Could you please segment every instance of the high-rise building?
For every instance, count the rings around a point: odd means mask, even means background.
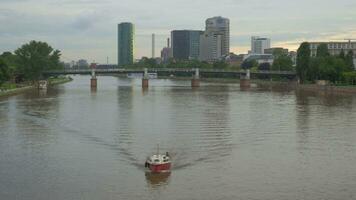
[[[208,18],[206,21],[206,29],[205,34],[207,35],[211,35],[214,37],[213,35],[220,35],[221,37],[221,55],[229,55],[230,51],[230,23],[229,19],[218,16],[219,17]]]
[[[205,32],[205,33],[200,36],[200,51],[199,60],[203,61],[207,61],[212,62],[222,57],[222,35],[213,34],[209,34]]]
[[[176,59],[182,60],[197,59],[199,58],[200,42],[200,36],[203,32],[204,31],[188,30],[175,30],[171,32],[172,44],[173,57]]]
[[[251,36],[251,54],[264,54],[265,49],[267,49],[271,48],[271,43],[269,38],[261,38],[257,36],[253,36],[252,38]]]
[[[125,22],[127,23],[122,23],[118,24],[118,65],[119,67],[125,65],[131,64],[133,63],[134,51],[134,25],[131,23],[129,23]]]

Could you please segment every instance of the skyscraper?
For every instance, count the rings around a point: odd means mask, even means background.
[[[206,20],[206,29],[205,34],[208,35],[215,35],[216,38],[218,34],[219,35],[221,36],[221,55],[229,55],[230,51],[230,23],[229,19],[219,16],[217,17],[210,18]]]
[[[222,37],[221,35],[213,34],[209,34],[205,32],[205,33],[200,36],[200,49],[199,60],[202,61],[207,61],[212,62],[219,59],[222,55]]]
[[[185,60],[193,59],[197,59],[199,58],[200,42],[200,36],[203,32],[204,31],[188,30],[175,30],[171,32],[172,44],[173,57],[176,59]]]
[[[251,36],[251,54],[262,54],[266,53],[264,51],[265,49],[269,49],[271,46],[270,42],[271,43],[269,38],[261,38],[257,36],[253,36],[252,38]]]
[[[118,65],[119,67],[125,65],[132,64],[133,62],[134,52],[134,25],[131,23],[122,23],[118,24]]]

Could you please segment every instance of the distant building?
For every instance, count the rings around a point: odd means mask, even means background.
[[[290,51],[288,54],[292,60],[293,64],[293,66],[296,66],[297,56],[297,52],[295,51]]]
[[[316,56],[317,52],[317,49],[320,44],[326,44],[328,48],[330,55],[332,55],[336,56],[340,54],[342,50],[343,50],[346,55],[351,49],[353,52],[354,56],[354,60],[355,70],[356,68],[356,42],[349,40],[351,41],[345,42],[332,42],[334,41],[328,42],[309,42],[310,44],[311,56]]]
[[[124,65],[133,64],[134,50],[134,25],[131,23],[120,23],[122,24],[118,24],[118,65],[119,67]]]
[[[169,59],[173,57],[172,50],[172,48],[170,46],[170,40],[168,37],[167,42],[167,46],[162,49],[161,54],[161,59],[163,63],[167,63],[169,60]]]
[[[89,67],[89,65],[87,61],[88,60],[82,59],[81,59],[77,61],[76,66],[80,69],[85,69]]]
[[[343,49],[346,55],[348,51],[352,50],[355,56],[356,54],[356,42],[351,42],[351,41],[349,42],[310,42],[311,56],[316,56],[317,52],[317,49],[320,44],[326,44],[331,55],[339,55]]]
[[[205,61],[212,62],[221,58],[222,56],[222,36],[220,35],[214,34],[210,34],[206,32],[200,36],[200,51],[199,60],[201,61]]]
[[[252,38],[251,36],[251,54],[264,54],[265,49],[270,49],[271,47],[271,42],[269,38],[261,38],[257,36],[253,36]]]
[[[200,36],[203,32],[202,31],[190,30],[175,30],[171,32],[173,58],[180,60],[198,59],[199,55],[200,40]]]
[[[268,64],[272,65],[274,61],[274,56],[270,54],[248,54],[250,55],[246,55],[246,58],[245,56],[244,61],[247,61],[256,60],[258,64],[266,63],[270,63]]]
[[[233,53],[230,53],[229,55],[225,57],[225,62],[229,64],[229,66],[233,67],[237,67],[241,66],[241,65],[243,62],[244,58],[244,54],[237,55]]]
[[[264,49],[264,54],[265,54],[280,55],[278,54],[288,55],[289,50],[281,47],[272,47],[274,48],[270,48]]]
[[[227,56],[230,52],[230,21],[229,19],[218,16],[219,17],[208,18],[206,21],[206,25],[205,36],[210,36],[214,38],[218,38],[218,36],[220,41],[216,42],[220,44],[221,44],[220,49],[216,51],[221,52],[221,55]]]

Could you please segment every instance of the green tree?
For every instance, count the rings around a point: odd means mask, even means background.
[[[4,63],[3,59],[0,59],[0,85],[1,85],[5,82],[9,80],[10,76],[9,72],[9,68],[5,62]]]
[[[281,55],[276,57],[274,60],[272,67],[272,70],[279,71],[292,71],[293,69],[293,62],[289,55],[282,54]]]
[[[297,74],[302,84],[306,79],[306,75],[310,64],[310,55],[311,53],[310,48],[310,44],[307,42],[303,42],[298,49],[297,54],[297,64],[296,68]]]
[[[224,61],[215,61],[213,64],[213,68],[218,69],[223,69],[227,68],[228,64]]]
[[[317,55],[315,56],[320,57],[325,57],[330,56],[328,49],[328,48],[327,44],[323,43],[324,44],[320,44],[317,48]]]
[[[349,71],[351,71],[355,70],[355,65],[354,67],[353,59],[354,55],[352,50],[350,50],[345,57],[346,70]]]
[[[339,58],[343,59],[344,61],[345,59],[345,53],[343,49],[342,49],[339,55]]]
[[[246,70],[247,69],[257,68],[256,69],[258,68],[258,62],[255,60],[254,59],[250,60],[248,60],[248,59],[244,61],[241,65],[242,68]]]
[[[54,50],[51,46],[44,42],[36,41],[32,41],[27,44],[23,45],[14,52],[17,57],[17,61],[21,71],[27,79],[32,80],[39,80],[41,77],[43,72],[47,70],[56,69],[61,68],[60,59],[61,54],[59,50]]]

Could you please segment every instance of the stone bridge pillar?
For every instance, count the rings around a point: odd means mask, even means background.
[[[97,87],[97,80],[95,72],[95,70],[96,69],[92,68],[91,73],[91,87],[92,89],[96,89]]]
[[[246,75],[241,75],[240,78],[240,87],[243,88],[250,88],[250,71],[248,68],[246,71]]]
[[[194,89],[194,87],[199,87],[200,85],[200,81],[199,68],[196,68],[195,70],[195,74],[194,74],[192,79],[191,81],[191,85]]]
[[[144,74],[142,80],[142,88],[148,88],[149,86],[149,81],[148,70],[146,67],[144,70]]]

